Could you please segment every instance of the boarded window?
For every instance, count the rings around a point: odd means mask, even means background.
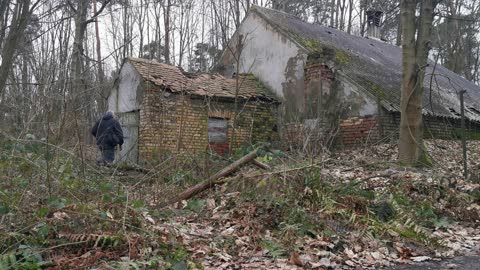
[[[227,143],[227,121],[226,119],[218,118],[209,118],[208,121],[208,135],[209,143]]]

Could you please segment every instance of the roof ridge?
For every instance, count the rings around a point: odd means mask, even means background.
[[[310,25],[320,29],[325,30],[331,31],[335,33],[347,35],[354,38],[358,38],[360,40],[369,41],[378,44],[390,46],[398,48],[401,47],[396,45],[385,42],[379,39],[371,38],[365,36],[365,37],[348,33],[345,31],[326,25],[308,22],[301,18],[292,14],[283,11],[256,5],[252,5],[251,11],[254,11],[268,23],[281,31],[284,35],[288,37],[296,43],[309,51],[311,51],[310,49],[296,39],[297,38],[295,35],[289,34],[289,31],[283,28],[270,19],[269,19],[267,15],[262,13],[263,11],[279,13],[288,17],[291,19],[294,19],[302,23]]]
[[[262,9],[276,12],[280,13],[284,13],[282,14],[287,15],[298,19],[302,19],[294,15],[281,10],[273,9],[274,8],[263,7],[259,5],[254,4],[251,6],[251,10],[255,11],[255,9],[257,9],[261,10]]]
[[[148,59],[135,57],[129,56],[128,55],[127,60],[136,62],[140,62],[150,64],[160,65],[167,66],[171,67],[178,68],[178,67],[165,63],[160,62],[155,59]]]
[[[312,51],[307,47],[302,44],[297,40],[296,40],[294,36],[290,34],[284,29],[277,24],[270,20],[267,15],[266,15],[261,12],[262,8],[264,10],[275,11],[273,12],[283,13],[284,15],[291,16],[296,19],[300,20],[301,19],[297,17],[282,11],[277,10],[259,6],[257,5],[253,5],[250,10],[254,12],[258,15],[266,22],[269,24],[274,28],[275,28],[282,34],[291,41],[298,45],[301,48],[308,52]]]
[[[185,71],[179,67],[172,65],[142,58],[128,57],[124,60],[129,62],[138,73],[142,80],[147,81],[158,87],[163,86],[172,92],[186,92],[194,95],[203,96],[213,96],[231,98],[235,97],[235,80],[224,76],[217,72],[213,73],[202,72],[200,73],[190,73]],[[244,81],[240,87],[239,98],[253,98],[264,99],[272,101],[276,100],[275,96],[266,91],[266,86],[258,84],[257,78],[246,75]]]

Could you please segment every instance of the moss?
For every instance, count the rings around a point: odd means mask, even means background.
[[[315,41],[310,39],[311,40],[303,40],[302,45],[309,49],[313,51],[317,51],[321,50],[321,47],[319,43]]]
[[[467,129],[466,133],[466,136],[467,140],[480,140],[480,133],[478,132],[473,131],[469,131]]]
[[[373,94],[377,97],[382,98],[382,99],[386,97],[385,90],[381,87],[378,85],[371,82],[368,82],[369,86],[370,89]]]
[[[337,49],[335,57],[337,63],[344,65],[349,63],[350,61],[351,56],[347,53],[343,51]]]
[[[480,140],[480,132],[477,132],[471,131],[466,134],[468,134],[467,137],[468,139],[473,140]]]
[[[330,46],[321,43],[314,39],[308,39],[301,36],[293,32],[288,33],[293,36],[294,39],[307,49],[311,51],[308,56],[309,58],[314,60],[319,59],[334,60],[336,63],[344,65],[350,63],[351,57],[346,51],[338,50]]]
[[[247,73],[245,77],[247,80],[252,81],[256,84],[256,91],[258,91],[258,93],[261,93],[267,96],[275,99],[278,101],[279,99],[277,95],[263,84],[256,76],[250,73]]]
[[[429,155],[425,152],[423,150],[420,156],[416,165],[418,167],[426,167],[430,168],[433,167],[433,161]]]
[[[325,46],[321,47],[319,47],[315,50],[308,54],[308,58],[307,59],[311,61],[323,60],[326,61],[334,61],[335,59],[335,49]]]
[[[347,52],[330,47],[331,46],[321,44],[314,40],[299,39],[303,42],[299,42],[304,46],[312,51],[308,54],[308,60],[317,60],[321,59],[334,62],[338,65],[344,65],[348,64],[351,60],[351,56]]]
[[[313,39],[308,39],[299,35],[298,33],[291,31],[287,31],[287,32],[290,36],[304,47],[312,51],[317,51],[321,50],[321,46],[322,47],[319,42]]]
[[[433,166],[433,161],[430,155],[425,151],[421,151],[417,160],[412,162],[414,163],[413,164],[405,160],[398,160],[398,165],[405,167],[409,167],[412,166],[420,168],[432,168]],[[421,148],[425,149],[425,147],[423,145]]]

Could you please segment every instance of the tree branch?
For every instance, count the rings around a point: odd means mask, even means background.
[[[111,1],[112,0],[106,0],[98,10],[91,18],[84,22],[85,25],[91,23],[95,21],[99,14],[100,15],[106,7]]]
[[[73,4],[70,0],[67,0],[67,2],[68,6],[73,10],[74,14],[75,12],[76,14],[77,10]]]

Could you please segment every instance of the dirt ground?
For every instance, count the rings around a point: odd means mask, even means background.
[[[408,265],[396,266],[388,269],[395,270],[437,270],[450,269],[473,270],[480,270],[480,256],[462,256],[460,257],[456,257],[452,259],[440,261],[435,261],[420,263],[412,265]]]

